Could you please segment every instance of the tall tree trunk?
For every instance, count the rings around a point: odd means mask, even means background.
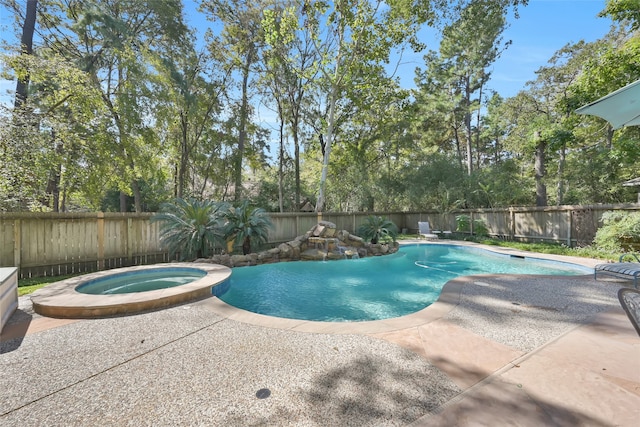
[[[50,195],[52,199],[52,203],[51,207],[54,212],[60,212],[60,183],[62,171],[62,165],[58,158],[54,159],[54,164],[50,171],[46,191],[47,195]],[[57,143],[55,141],[55,133],[52,133],[52,144],[55,148],[56,156],[62,156],[64,146],[63,142]],[[47,201],[49,201],[49,197],[47,197]]]
[[[476,150],[476,169],[479,170],[481,166],[481,153],[480,142],[480,138],[481,110],[483,89],[483,85],[481,85],[479,89],[479,93],[478,98],[479,108],[477,109],[476,120],[475,142]]]
[[[459,132],[457,127],[454,127],[454,138],[456,147],[456,151],[459,165],[462,169],[463,163],[463,158],[460,141],[460,137]]]
[[[37,12],[37,0],[27,0],[25,19],[21,39],[21,51],[23,54],[30,55],[33,53],[33,36],[35,31],[35,27]],[[23,76],[25,77],[17,79],[16,92],[14,103],[14,108],[17,110],[23,106],[28,96],[28,89],[30,77],[28,72]]]
[[[188,120],[184,112],[180,112],[181,139],[180,142],[180,157],[177,180],[177,189],[176,193],[178,198],[182,198],[184,194],[185,182],[187,178],[187,172],[189,152],[188,141],[188,129],[189,125]]]
[[[142,196],[140,187],[139,183],[137,179],[134,179],[131,184],[134,197],[134,202],[135,212],[137,213],[141,213],[142,211]]]
[[[330,154],[334,135],[333,135],[335,123],[335,110],[337,99],[337,87],[334,86],[331,91],[329,102],[329,117],[327,131],[327,139],[325,145],[320,183],[319,194],[315,212],[323,212],[325,201],[325,191],[328,169]],[[337,73],[338,66],[335,71]]]
[[[294,143],[294,151],[295,185],[295,202],[296,206],[295,209],[296,211],[300,209],[301,198],[300,179],[300,150],[298,130],[298,118],[296,117],[292,131],[292,135]]]
[[[471,119],[472,115],[470,110],[471,106],[471,92],[469,78],[467,75],[465,82],[465,114],[464,119],[466,135],[466,155],[467,171],[468,175],[471,175],[473,170],[472,141],[472,136]]]
[[[278,187],[279,209],[282,214],[284,211],[283,192],[284,160],[284,119],[282,116],[282,108],[279,107],[280,112],[279,137],[279,157],[278,180]]]
[[[123,213],[128,211],[127,206],[127,194],[122,191],[120,191],[119,196],[120,208],[120,212],[122,212]]]
[[[65,212],[67,211],[66,207],[67,193],[67,189],[66,184],[64,187],[63,185],[62,195],[60,205],[60,212]]]
[[[539,132],[535,132],[534,138],[536,139],[537,144],[535,154],[535,171],[536,193],[536,206],[547,206],[547,199],[546,186],[544,183],[543,179],[545,175],[545,160],[546,142],[541,137]]]
[[[234,164],[235,184],[235,189],[234,200],[239,201],[242,196],[242,170],[243,156],[245,148],[247,133],[246,129],[248,116],[248,85],[251,59],[249,53],[246,57],[242,77],[242,99],[241,104],[238,142],[238,146]]]
[[[329,115],[327,127],[327,135],[326,142],[324,146],[323,159],[319,190],[319,194],[316,207],[316,212],[323,212],[325,205],[325,198],[326,184],[330,155],[334,137],[335,119],[335,112],[339,88],[342,80],[341,73],[342,73],[343,49],[342,43],[339,43],[339,49],[336,56],[335,65],[331,79],[331,86],[329,98]],[[337,38],[341,39],[345,34],[339,34]]]

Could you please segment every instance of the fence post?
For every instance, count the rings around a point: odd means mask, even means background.
[[[130,265],[134,265],[133,262],[133,237],[132,229],[133,221],[131,217],[127,217],[127,224],[126,231],[127,239],[126,237],[127,244],[126,253],[129,266]]]
[[[568,218],[567,245],[570,249],[572,246],[572,239],[573,219],[573,212],[572,208],[570,208],[566,211],[568,212]]]
[[[509,229],[510,235],[510,240],[514,240],[515,238],[515,211],[512,206],[509,208],[510,214],[510,225]]]
[[[104,270],[105,262],[105,238],[105,227],[104,212],[97,212],[97,243],[98,247],[97,249],[98,267],[97,265],[99,271]]]
[[[20,276],[21,268],[20,270],[21,260],[21,251],[22,247],[21,234],[21,219],[14,219],[14,246],[13,250],[14,260],[14,266],[18,268],[18,276]]]
[[[470,213],[470,235],[473,236],[474,234],[474,213],[472,210]]]

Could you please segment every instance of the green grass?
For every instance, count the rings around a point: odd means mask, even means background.
[[[606,260],[613,259],[617,260],[620,254],[614,254],[596,249],[592,247],[575,248],[571,248],[565,245],[555,243],[539,242],[528,243],[524,242],[512,242],[495,239],[485,238],[475,239],[476,242],[487,245],[503,247],[507,247],[519,250],[533,252],[548,254],[571,256],[589,258],[604,259]]]
[[[508,241],[484,237],[477,237],[471,238],[467,237],[465,240],[492,246],[511,248],[524,251],[548,254],[571,256],[609,260],[613,260],[617,261],[621,254],[617,253],[604,252],[593,247],[575,248],[571,248],[563,244],[542,242],[526,242]],[[401,235],[397,240],[406,239],[418,238],[418,235]]]
[[[52,276],[21,279],[18,282],[18,295],[21,296],[26,295],[32,293],[41,288],[51,283],[66,279],[76,275],[65,275],[63,276]]]

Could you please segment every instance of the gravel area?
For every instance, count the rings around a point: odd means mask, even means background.
[[[472,285],[463,286],[460,298],[460,304],[447,314],[444,319],[484,337],[522,351],[529,352],[557,337],[598,313],[618,305],[617,292],[621,286],[619,282],[603,281],[596,281],[590,276],[567,276],[561,277],[504,275],[487,277],[476,276],[465,278],[471,281]]]
[[[135,316],[81,321],[24,337],[18,345],[11,341],[2,343],[0,359],[0,424],[4,426],[139,425],[196,425],[219,426],[277,425],[316,426],[404,425],[428,414],[460,392],[445,374],[415,354],[390,343],[365,336],[312,334],[253,326],[218,317],[198,303]],[[270,396],[261,400],[255,393],[264,388],[270,389]]]

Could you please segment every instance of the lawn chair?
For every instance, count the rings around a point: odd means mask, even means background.
[[[597,279],[598,274],[602,274],[622,278],[630,279],[637,290],[638,286],[638,280],[640,277],[640,257],[634,253],[624,254],[619,258],[619,262],[615,263],[605,263],[596,265],[594,269],[594,279]],[[637,262],[623,262],[624,258],[628,256],[634,257]]]
[[[423,237],[428,240],[435,240],[439,239],[439,236],[431,231],[429,222],[418,222],[419,233],[420,237]]]
[[[621,288],[618,292],[618,298],[622,307],[626,313],[639,336],[640,336],[640,290],[628,288]]]

